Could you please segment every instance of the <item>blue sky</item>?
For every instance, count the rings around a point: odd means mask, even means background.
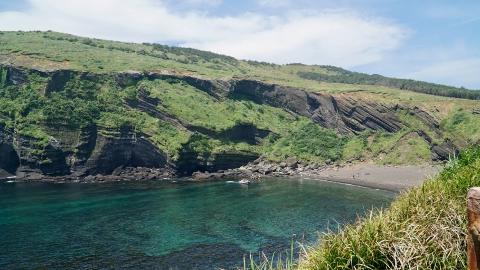
[[[246,0],[240,1],[224,0],[0,0],[0,30],[53,30],[86,36],[136,42],[157,42],[198,48],[231,55],[243,59],[251,59],[279,63],[300,62],[310,64],[326,64],[339,66],[352,70],[405,78],[410,78],[476,89],[480,89],[480,1],[381,0]]]

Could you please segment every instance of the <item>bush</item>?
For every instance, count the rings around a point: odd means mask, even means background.
[[[47,100],[43,108],[43,113],[47,122],[53,123],[57,123],[66,124],[72,127],[76,127],[85,126],[93,122],[99,117],[100,113],[99,104],[94,101],[90,101],[77,98],[73,99],[74,100],[64,98],[58,94],[56,94],[52,96],[52,98]]]
[[[315,123],[308,121],[300,124],[298,128],[294,130],[289,134],[276,141],[274,145],[271,146],[274,155],[283,157],[294,156],[303,160],[339,160],[342,156],[344,146],[346,142],[346,138],[340,137],[332,129],[326,129]]]

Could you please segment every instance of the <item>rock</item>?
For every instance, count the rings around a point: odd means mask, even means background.
[[[287,167],[292,168],[297,168],[298,164],[298,162],[295,158],[289,157],[285,162]]]
[[[28,74],[26,70],[12,66],[6,66],[7,73],[6,76],[6,84],[9,85],[20,85],[25,84],[28,80]],[[41,76],[44,76],[44,73],[40,72],[35,72]]]
[[[253,165],[257,165],[262,162],[263,158],[261,157],[258,158],[252,162]]]
[[[211,175],[206,173],[198,172],[196,172],[192,174],[192,179],[196,181],[205,181],[209,179],[210,179]]]
[[[196,171],[213,171],[224,170],[242,167],[241,170],[247,170],[246,165],[255,160],[258,159],[259,155],[255,153],[240,151],[236,151],[216,153],[211,155],[206,159],[200,154],[195,151],[194,146],[200,135],[191,137],[190,141],[182,145],[182,149],[180,152],[178,160],[175,165],[179,175],[183,176],[187,176]]]
[[[432,159],[435,161],[443,161],[448,160],[451,156],[458,155],[459,151],[457,147],[454,144],[447,140],[448,141],[446,141],[440,145],[433,145],[431,148],[432,155]]]
[[[167,155],[161,151],[146,138],[139,138],[139,136],[128,129],[124,129],[117,137],[106,137],[99,135],[96,140],[95,145],[88,159],[84,161],[84,164],[80,163],[76,166],[80,167],[84,167],[89,174],[112,174],[118,167],[143,167],[164,168],[169,166],[167,160]]]
[[[321,166],[317,163],[314,163],[310,164],[311,171],[312,170],[318,170]]]
[[[260,168],[257,166],[256,166],[252,168],[251,171],[252,173],[256,173],[260,172]]]
[[[271,131],[264,129],[259,129],[254,125],[250,123],[237,123],[232,127],[225,130],[219,131],[208,129],[204,127],[198,126],[194,126],[189,124],[185,124],[187,128],[191,131],[196,132],[215,139],[240,143],[243,142],[252,145],[257,145],[261,143],[267,136],[271,134]]]
[[[11,175],[15,174],[20,165],[20,159],[17,151],[14,146],[12,133],[8,130],[6,130],[4,125],[0,124],[0,170],[4,171]]]
[[[120,167],[116,168],[114,171],[113,169],[112,175],[117,176],[118,176],[122,173],[123,167]]]
[[[84,181],[89,182],[93,182],[95,179],[95,177],[91,175],[89,175],[85,177],[84,180]]]
[[[248,185],[252,182],[250,180],[246,179],[242,179],[237,183],[245,185]]]
[[[378,130],[390,132],[394,132],[399,130],[404,126],[393,110],[381,104],[350,98],[345,96],[335,97],[330,95],[310,92],[283,86],[274,85],[252,80],[240,80],[232,83],[232,89],[230,95],[239,95],[261,104],[268,104],[272,106],[282,108],[287,110],[309,118],[326,128],[332,128],[343,134],[347,134],[358,133],[368,129]]]

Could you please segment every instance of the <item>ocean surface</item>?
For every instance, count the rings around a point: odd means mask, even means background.
[[[0,269],[229,269],[243,266],[243,256],[288,252],[292,243],[315,244],[319,233],[337,229],[339,225],[351,222],[373,207],[388,206],[395,195],[389,192],[320,181],[283,179],[268,179],[248,186],[232,182],[197,183],[171,182],[132,182],[95,184],[0,183]]]

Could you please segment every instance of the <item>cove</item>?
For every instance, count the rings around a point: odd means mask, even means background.
[[[385,191],[311,180],[267,179],[247,186],[229,182],[194,183],[172,182],[127,182],[98,184],[0,183],[0,269],[226,269],[233,269],[243,265],[243,256],[261,251],[267,254],[282,252],[289,249],[291,241],[298,241],[311,245],[319,238],[317,234],[350,222],[374,207],[388,206],[396,194]]]

